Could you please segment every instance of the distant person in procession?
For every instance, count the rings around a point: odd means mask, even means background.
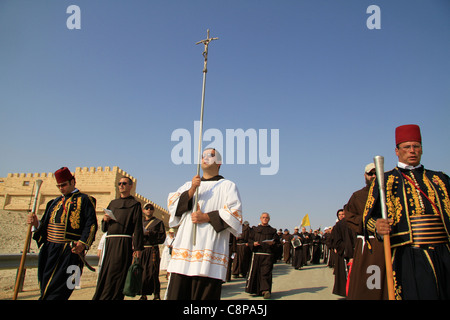
[[[170,261],[172,253],[173,245],[173,243],[175,239],[175,232],[174,228],[170,228],[167,235],[164,243],[164,247],[163,251],[161,255],[160,268],[161,271],[166,271],[166,280],[168,280],[170,274],[167,271],[168,265]]]
[[[233,264],[232,273],[233,277],[237,278],[241,277],[242,278],[246,278],[250,264],[251,258],[251,251],[248,245],[248,238],[250,230],[249,221],[244,221],[242,228],[242,234],[237,238],[236,245],[236,254],[233,260]]]
[[[286,263],[290,263],[291,257],[292,248],[292,244],[291,242],[293,238],[294,237],[290,234],[288,229],[285,229],[283,234],[281,237],[281,241],[283,245],[283,261]]]
[[[76,187],[76,182],[75,178],[67,167],[63,167],[55,172],[56,185],[62,195],[47,203],[45,212],[39,222],[35,214],[30,214],[26,221],[33,226],[33,238],[40,248],[38,264],[38,279],[41,293],[40,300],[68,300],[77,284],[73,283],[68,284],[68,280],[71,275],[68,271],[69,266],[77,266],[81,272],[84,265],[79,255],[85,255],[86,250],[90,248],[94,240],[97,229],[97,220],[95,210],[96,202],[94,198],[79,191]]]
[[[141,254],[140,262],[143,267],[143,281],[140,300],[147,300],[147,295],[154,294],[154,300],[161,300],[160,295],[160,287],[161,287],[159,279],[160,261],[161,261],[160,256],[159,245],[164,243],[166,236],[165,229],[163,221],[154,216],[154,206],[150,203],[146,203],[143,209],[144,217],[143,227],[144,231],[144,249]]]
[[[276,229],[269,225],[270,217],[269,213],[265,212],[261,214],[260,219],[261,223],[257,226],[252,227],[249,238],[249,245],[253,252],[249,275],[246,285],[245,292],[262,296],[265,300],[271,298],[272,286],[272,277],[273,265],[275,262],[275,257],[277,246],[281,243]]]
[[[311,244],[312,242],[311,233],[306,230],[306,227],[302,227],[301,231],[302,243],[303,265],[307,265],[311,257]]]
[[[312,250],[312,254],[311,263],[314,264],[320,264],[320,260],[322,252],[322,247],[321,238],[322,238],[319,233],[319,230],[314,230],[313,234],[311,236]]]
[[[240,195],[235,183],[218,174],[222,164],[220,153],[214,149],[207,149],[203,152],[201,165],[203,176],[194,176],[191,181],[187,182],[175,192],[169,194],[168,205],[170,216],[169,227],[178,227],[177,236],[173,244],[172,256],[167,270],[170,274],[166,299],[171,300],[220,300],[222,283],[225,282],[229,260],[229,245],[230,233],[237,237],[242,231],[242,211]],[[193,198],[198,189],[198,206],[194,208]],[[194,231],[196,235],[196,243],[193,243]],[[196,231],[193,225],[197,226]]]
[[[354,246],[356,239],[356,233],[348,227],[345,218],[345,212],[343,209],[339,209],[337,213],[338,221],[333,228],[331,234],[331,248],[335,254],[334,257],[334,271],[335,279],[332,293],[343,297],[347,297],[347,283],[348,267],[349,262],[352,262],[354,254]]]

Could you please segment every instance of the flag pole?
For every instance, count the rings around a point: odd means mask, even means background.
[[[388,289],[388,296],[389,300],[395,300],[394,285],[393,272],[391,250],[390,239],[390,235],[388,234],[385,236],[383,236],[383,240],[385,256],[386,272],[386,277]],[[388,219],[387,215],[386,198],[385,194],[384,177],[384,157],[380,156],[374,156],[374,164],[375,164],[377,180],[379,185],[381,207],[382,219]]]
[[[218,40],[218,38],[211,38],[210,35],[209,29],[207,29],[207,38],[196,43],[197,44],[204,44],[204,50],[203,55],[204,59],[203,76],[202,92],[201,109],[200,115],[199,138],[198,146],[197,171],[197,175],[200,176],[200,171],[202,156],[202,146],[203,124],[204,107],[206,80],[207,66],[208,46],[210,42],[214,40]],[[195,193],[193,209],[194,211],[197,210],[198,198],[198,187]],[[193,229],[193,245],[196,244],[197,224],[194,224]]]

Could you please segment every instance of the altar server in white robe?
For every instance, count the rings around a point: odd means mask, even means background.
[[[201,166],[203,173],[202,179],[197,175],[193,177],[192,181],[188,181],[174,193],[169,193],[168,206],[170,216],[169,227],[178,227],[177,236],[173,244],[172,256],[167,271],[171,274],[166,295],[167,300],[220,300],[222,284],[225,280],[229,261],[229,241],[230,233],[238,237],[242,230],[242,212],[240,196],[236,184],[219,175],[219,171],[221,164],[221,154],[214,149],[207,149],[203,152]],[[197,187],[199,191],[197,209],[193,210],[193,202]],[[196,232],[196,240],[194,245],[193,240],[193,233]],[[194,224],[197,226],[195,231]]]

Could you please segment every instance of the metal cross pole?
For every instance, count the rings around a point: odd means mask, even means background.
[[[218,38],[211,38],[210,36],[209,29],[207,29],[207,38],[196,43],[197,44],[204,44],[204,50],[203,54],[204,60],[203,76],[202,97],[201,103],[200,124],[199,133],[198,152],[197,175],[200,175],[200,171],[202,156],[202,144],[203,124],[204,106],[205,96],[206,76],[207,70],[208,48],[209,43],[214,40],[218,40]],[[198,198],[198,189],[197,187],[194,200],[193,211],[197,210]],[[197,226],[198,225],[194,224],[193,233],[193,245],[197,244],[196,243]]]
[[[386,278],[388,289],[388,296],[389,300],[395,300],[395,292],[393,274],[392,258],[390,240],[390,234],[383,236],[384,247],[386,270]],[[376,168],[376,172],[377,180],[379,185],[380,199],[382,218],[384,219],[388,219],[386,200],[385,188],[384,181],[384,157],[380,156],[374,156],[374,163]]]

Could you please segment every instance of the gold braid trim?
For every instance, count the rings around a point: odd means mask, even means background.
[[[409,180],[405,179],[405,185],[406,193],[411,196],[407,198],[409,202],[409,206],[411,207],[411,215],[413,216],[417,215],[420,215],[424,213],[423,205],[421,203],[421,199],[419,199],[419,196],[414,186]]]
[[[96,229],[95,225],[92,225],[90,229],[89,237],[87,239],[85,244],[89,247],[91,246],[94,240],[95,235],[96,233]]]
[[[435,190],[431,184],[429,179],[428,178],[425,174],[425,171],[423,175],[423,180],[427,188],[428,192],[428,198],[432,201],[430,202],[437,204],[436,199],[437,193],[436,195]],[[439,215],[439,213],[436,207],[437,206],[432,205],[432,207],[434,214]]]
[[[448,191],[443,181],[436,175],[435,174],[432,178],[432,180],[435,184],[439,186],[439,192],[441,192],[442,199],[441,201],[444,206],[444,210],[448,217],[450,218],[450,201]]]
[[[80,218],[81,206],[82,206],[81,202],[82,198],[80,197],[77,198],[77,203],[75,211],[70,215],[70,221],[72,230],[73,229],[79,229],[80,225]]]
[[[393,192],[393,184],[394,186],[396,176],[392,175],[389,175],[386,184],[386,205],[388,213],[388,218],[392,219],[393,220],[393,224],[391,225],[395,225],[398,224],[401,218],[402,214],[403,206],[402,208],[400,197],[396,197],[394,193]]]
[[[394,294],[395,300],[402,300],[402,287],[399,285],[398,284],[397,280],[396,273],[397,272],[393,271],[394,289]]]
[[[395,268],[393,271],[394,290],[394,296],[396,300],[402,300],[402,286],[398,284],[396,270],[395,272]],[[393,264],[396,256],[396,254],[397,248],[393,248],[392,255],[392,262]]]
[[[373,196],[373,192],[375,184],[375,179],[371,184],[370,188],[369,189],[368,197],[366,202],[363,214],[363,221],[367,220],[366,219],[366,217],[369,211],[373,206],[375,199]]]
[[[56,223],[55,220],[56,214],[59,210],[64,200],[64,197],[62,197],[59,202],[55,205],[52,211],[50,218],[50,222],[52,223]],[[63,221],[62,219],[61,221]]]

